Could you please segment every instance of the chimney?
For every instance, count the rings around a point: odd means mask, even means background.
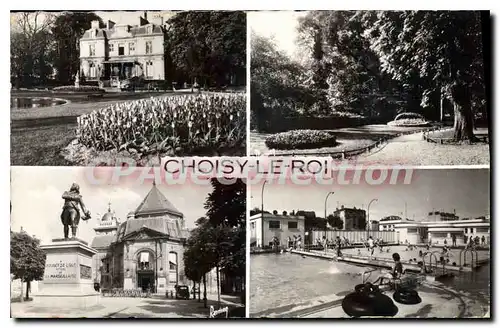
[[[99,22],[98,20],[95,20],[91,21],[91,29],[99,29]]]
[[[147,15],[147,11],[144,11],[143,17],[145,18],[143,19],[147,21],[148,20]]]
[[[114,28],[115,22],[114,22],[110,20],[108,20],[107,23],[107,29],[109,30]]]
[[[344,209],[344,205],[341,205],[341,209]]]

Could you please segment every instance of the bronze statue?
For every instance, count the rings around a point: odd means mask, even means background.
[[[64,238],[68,240],[69,228],[71,225],[72,238],[76,238],[77,230],[78,225],[80,220],[80,214],[79,205],[82,209],[84,216],[81,218],[84,220],[88,220],[91,218],[90,213],[86,208],[84,204],[81,196],[79,190],[79,184],[73,183],[69,191],[65,191],[62,196],[65,201],[62,212],[61,217],[62,224],[64,225]]]

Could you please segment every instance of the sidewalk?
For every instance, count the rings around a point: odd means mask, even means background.
[[[87,309],[77,309],[48,307],[41,307],[30,302],[18,303],[11,303],[11,317],[18,318],[124,318],[134,317],[139,318],[208,318],[211,305],[218,310],[217,294],[207,294],[208,303],[206,309],[202,300],[185,300],[167,299],[161,296],[156,296],[152,298],[134,298],[100,297],[100,304]],[[221,298],[221,307],[229,306],[229,309],[243,306],[238,301],[238,297],[222,295]]]

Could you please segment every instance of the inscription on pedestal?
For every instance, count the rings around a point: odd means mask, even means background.
[[[72,280],[77,278],[77,264],[73,262],[65,262],[61,261],[53,263],[46,263],[45,268],[44,276],[44,280]]]

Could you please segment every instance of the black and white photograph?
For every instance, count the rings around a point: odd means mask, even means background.
[[[160,158],[166,156],[246,156],[246,13],[233,11],[144,11],[32,12],[10,12],[10,49],[11,165],[36,166],[117,166],[124,162],[147,166],[159,165]]]
[[[14,167],[12,172],[11,223],[10,235],[11,317],[16,318],[245,318],[246,230],[246,184],[241,180],[235,180],[233,184],[222,184],[215,178],[204,183],[166,184],[152,179],[143,183],[124,183],[117,185],[93,185],[82,172],[84,168],[36,167]]]
[[[412,165],[489,165],[489,142],[490,138],[488,104],[489,71],[490,15],[488,11],[261,11],[248,13],[248,22],[251,33],[251,111],[250,156],[330,156],[335,159],[350,159],[359,162]]]
[[[290,181],[286,183],[262,183],[253,185],[250,190],[251,197],[249,227],[251,247],[250,264],[249,316],[253,318],[394,318],[417,319],[442,318],[454,319],[469,318],[490,318],[491,299],[490,260],[490,246],[492,242],[490,214],[489,169],[421,169],[413,171],[411,183],[387,185],[353,184],[339,186],[314,183],[300,186]]]

